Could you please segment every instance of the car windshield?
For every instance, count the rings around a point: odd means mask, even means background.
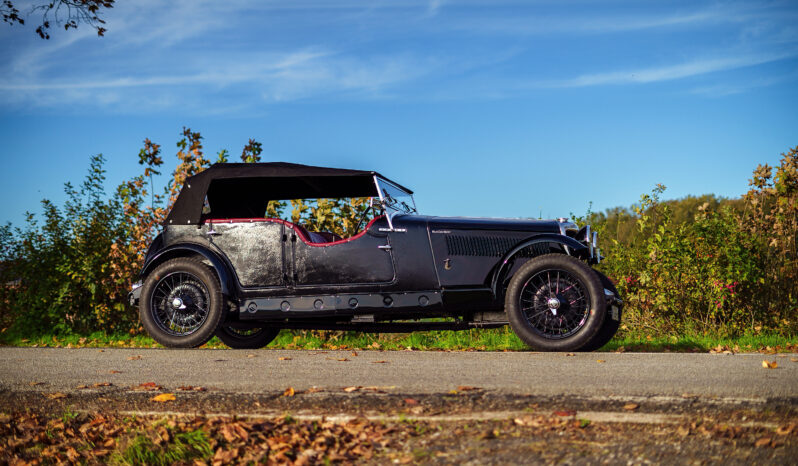
[[[417,214],[415,202],[412,195],[403,189],[388,181],[378,177],[375,178],[383,205],[390,215],[399,213],[406,214]]]

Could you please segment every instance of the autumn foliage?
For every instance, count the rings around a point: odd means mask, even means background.
[[[798,326],[798,179],[798,146],[782,155],[779,167],[761,165],[754,171],[749,190],[741,199],[720,201],[712,197],[685,212],[678,203],[659,201],[665,186],[658,186],[628,213],[613,211],[611,215],[593,214],[590,219],[599,230],[603,239],[604,253],[609,258],[599,267],[615,281],[626,302],[625,326],[629,330],[656,335],[709,334],[739,335],[745,333],[777,332],[786,335],[794,335]]]
[[[615,209],[583,218],[599,230],[605,261],[599,266],[617,285],[625,301],[624,331],[658,336],[696,334],[736,335],[771,331],[793,336],[798,325],[798,147],[784,153],[778,167],[760,166],[753,172],[750,191],[737,200],[724,200],[709,196],[673,201],[660,201],[665,186],[658,186],[631,209]],[[138,155],[143,172],[106,193],[103,155],[91,157],[89,172],[79,188],[65,184],[66,202],[60,207],[44,199],[40,216],[29,213],[24,227],[0,226],[0,324],[16,335],[103,332],[114,333],[139,331],[138,313],[128,305],[126,297],[141,268],[148,247],[187,178],[211,166],[211,160],[204,155],[201,134],[185,127],[177,144],[177,164],[165,186],[157,190],[154,183],[164,164],[159,145],[147,139]],[[368,208],[367,198],[271,201],[266,214],[304,224],[312,231],[332,231],[344,237],[355,234],[356,222]],[[241,151],[242,162],[260,162],[263,146],[251,138]],[[229,153],[225,149],[217,154],[216,161],[227,162]]]

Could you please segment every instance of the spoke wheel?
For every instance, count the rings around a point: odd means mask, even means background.
[[[196,347],[205,343],[213,336],[221,321],[223,300],[218,280],[214,271],[200,261],[187,258],[175,258],[167,261],[159,265],[145,278],[140,301],[139,314],[143,325],[154,340],[167,347],[184,348]]]
[[[592,351],[600,348],[607,344],[612,339],[619,329],[623,312],[623,305],[617,305],[618,319],[614,319],[609,314],[611,309],[607,308],[607,315],[605,316],[603,325],[592,341],[585,347],[585,350]],[[599,277],[604,288],[609,290],[619,297],[618,290],[609,278],[597,271]]]
[[[519,305],[532,329],[544,338],[555,339],[567,338],[580,330],[586,322],[590,310],[587,291],[583,283],[567,271],[559,269],[546,269],[535,274],[524,283],[519,298]]]
[[[256,349],[264,347],[274,340],[279,333],[279,329],[269,328],[239,329],[229,326],[223,326],[217,330],[216,335],[221,341],[231,348],[236,349]]]
[[[549,254],[533,258],[519,268],[510,281],[505,298],[505,308],[512,330],[531,348],[542,351],[577,351],[585,349],[601,327],[605,314],[605,303],[602,285],[597,274],[583,262],[573,257],[562,254]]]
[[[207,318],[209,309],[209,293],[204,284],[195,276],[186,272],[174,272],[162,278],[155,286],[150,305],[155,323],[166,333],[176,336],[186,336],[192,334],[200,328]]]

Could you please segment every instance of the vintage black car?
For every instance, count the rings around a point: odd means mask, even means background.
[[[452,218],[417,215],[412,191],[376,172],[308,166],[288,163],[219,163],[187,179],[159,234],[149,248],[139,282],[129,296],[132,304],[138,304],[142,323],[154,340],[168,347],[198,347],[216,335],[231,348],[257,348],[269,344],[281,329],[329,329],[387,332],[498,327],[509,324],[520,339],[534,349],[548,351],[594,350],[606,344],[619,328],[622,303],[612,282],[589,266],[601,260],[596,233],[566,220]],[[356,234],[342,239],[329,232],[307,230],[304,226],[264,215],[269,201],[278,200],[371,197]]]

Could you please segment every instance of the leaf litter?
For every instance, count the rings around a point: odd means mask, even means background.
[[[526,414],[503,421],[488,421],[440,424],[423,421],[384,422],[355,419],[344,423],[325,420],[298,420],[289,416],[249,421],[234,417],[176,416],[131,416],[112,413],[78,413],[67,416],[55,412],[41,413],[34,410],[0,414],[0,462],[10,464],[52,464],[65,463],[106,464],[125,457],[134,445],[146,445],[147,450],[162,457],[167,452],[182,452],[171,462],[179,464],[343,464],[369,462],[398,464],[440,462],[455,464],[474,457],[471,447],[521,455],[516,458],[529,458],[529,438],[539,438],[546,446],[538,460],[548,463],[571,462],[568,458],[595,459],[605,458],[609,448],[615,456],[632,446],[654,446],[662,442],[672,445],[687,437],[695,438],[684,447],[694,446],[692,451],[680,450],[660,458],[664,462],[717,454],[717,448],[705,446],[722,444],[730,454],[740,452],[750,463],[768,457],[770,462],[790,457],[798,441],[798,428],[793,422],[773,428],[731,426],[706,420],[683,424],[663,431],[663,426],[637,427],[591,422],[576,417],[574,411],[565,410],[554,415]],[[618,456],[624,463],[628,457]]]

